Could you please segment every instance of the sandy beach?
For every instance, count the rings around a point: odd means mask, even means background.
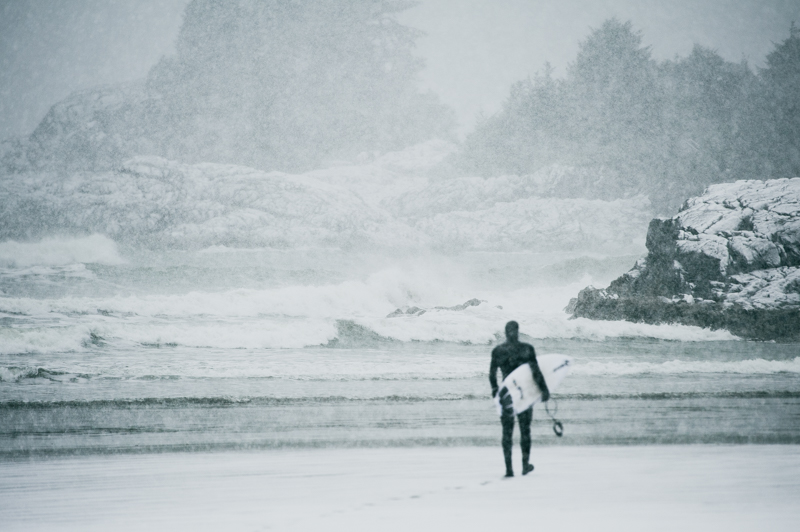
[[[4,530],[438,530],[478,531],[507,526],[557,530],[795,530],[800,514],[800,450],[799,446],[728,446],[678,445],[672,446],[602,447],[549,447],[534,449],[535,472],[527,476],[501,480],[502,460],[499,447],[278,450],[251,452],[87,456],[0,462],[0,509]]]

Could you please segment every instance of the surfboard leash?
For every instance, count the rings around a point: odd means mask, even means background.
[[[558,420],[554,417],[557,413],[558,407],[557,403],[555,399],[551,397],[548,401],[544,402],[546,412],[553,422],[553,430],[557,437],[563,437],[563,424]],[[552,401],[554,405],[554,412],[551,414],[548,404]]]

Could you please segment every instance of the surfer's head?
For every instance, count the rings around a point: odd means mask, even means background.
[[[514,342],[518,341],[519,328],[519,324],[515,321],[509,321],[505,327],[505,332],[506,336],[509,341],[514,341]]]

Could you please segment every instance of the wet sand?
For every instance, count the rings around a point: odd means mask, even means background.
[[[534,449],[534,473],[504,480],[501,450],[493,447],[453,447],[274,450],[246,452],[135,454],[27,459],[0,462],[0,512],[3,530],[430,530],[487,531],[498,527],[549,530],[773,530],[795,530],[800,519],[800,445],[676,445],[672,446],[548,447]]]

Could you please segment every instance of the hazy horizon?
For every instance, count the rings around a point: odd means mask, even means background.
[[[728,61],[747,60],[752,67],[760,66],[775,42],[787,38],[792,20],[800,19],[800,6],[788,0],[752,1],[717,0],[697,6],[687,1],[673,2],[668,5],[655,1],[610,0],[598,2],[574,1],[565,2],[509,0],[491,1],[426,0],[399,15],[400,22],[427,32],[417,43],[417,53],[427,61],[420,80],[421,88],[431,90],[456,111],[461,136],[471,129],[479,113],[492,114],[499,109],[512,83],[539,71],[547,60],[555,69],[555,76],[562,76],[577,51],[578,43],[610,16],[631,21],[635,28],[642,31],[644,44],[650,46],[654,57],[660,60],[688,54],[695,43],[714,49]],[[0,80],[0,139],[30,134],[51,106],[76,90],[142,79],[161,56],[172,54],[187,0],[154,1],[147,0],[130,5],[109,0],[82,0],[62,6],[53,3],[1,0],[0,11],[0,64],[4,73]]]

